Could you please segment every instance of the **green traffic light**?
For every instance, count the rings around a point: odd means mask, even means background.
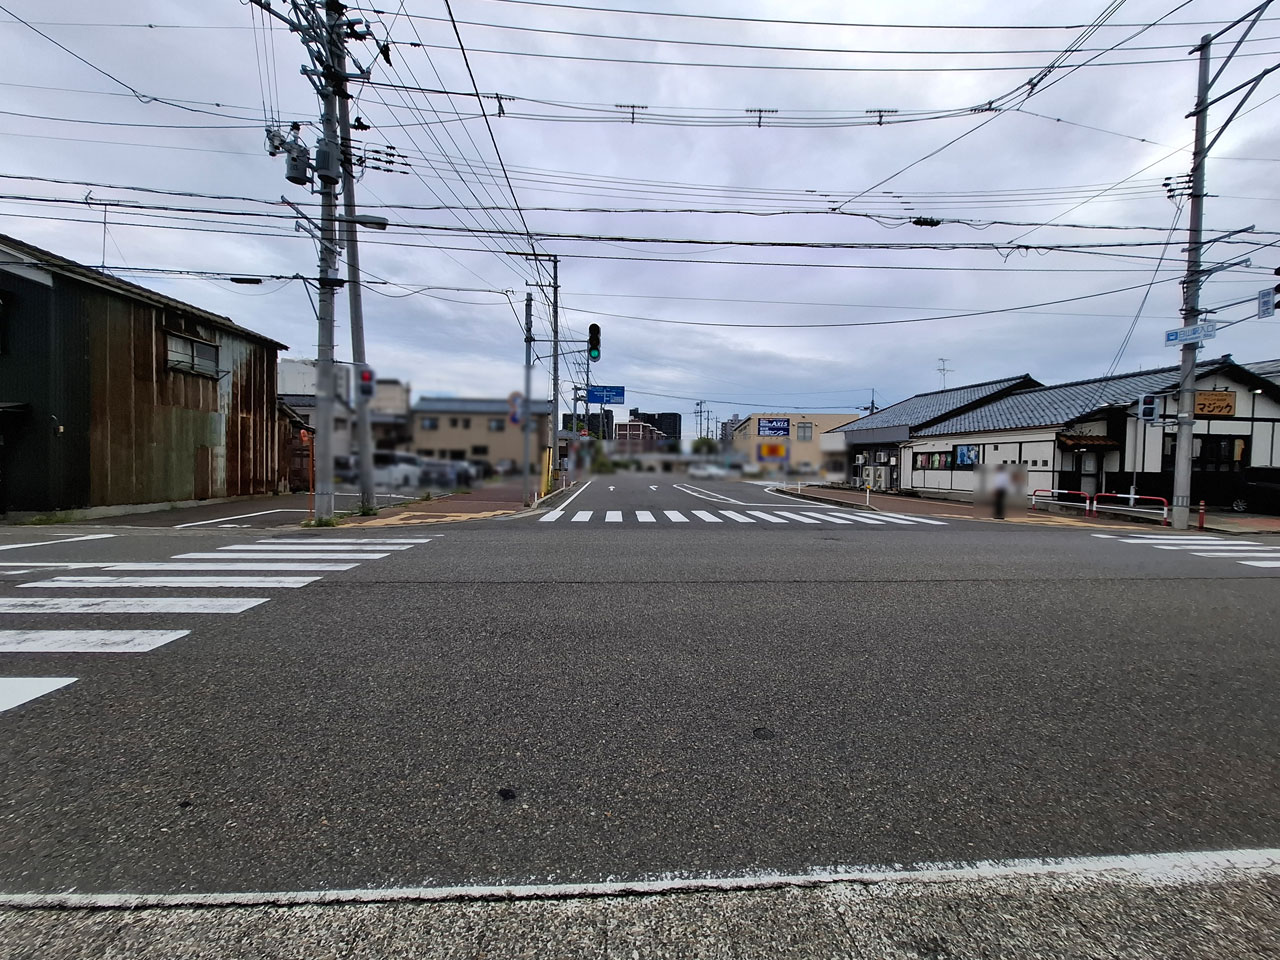
[[[589,355],[592,360],[598,360],[601,354],[599,349],[590,349]]]

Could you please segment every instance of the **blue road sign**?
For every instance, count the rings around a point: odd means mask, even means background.
[[[1216,337],[1216,321],[1212,321],[1190,326],[1186,326],[1166,331],[1165,340],[1165,345],[1177,345],[1192,342],[1199,342]]]
[[[625,390],[623,386],[592,386],[587,388],[587,403],[600,404],[625,404]]]

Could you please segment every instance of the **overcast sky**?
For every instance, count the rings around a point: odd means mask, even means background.
[[[591,367],[592,382],[626,386],[629,406],[689,413],[701,397],[720,418],[757,411],[842,412],[938,388],[943,357],[949,386],[1026,373],[1051,383],[1106,374],[1141,308],[1118,371],[1177,363],[1161,334],[1177,324],[1187,211],[1156,269],[1176,208],[1160,181],[1188,173],[1196,70],[1191,45],[1253,4],[1226,0],[1018,3],[584,0],[583,5],[789,22],[765,22],[613,13],[503,0],[451,0],[479,91],[518,99],[482,100],[507,173],[504,177],[475,98],[399,89],[472,90],[444,0],[384,0],[361,11],[378,39],[391,38],[388,65],[368,42],[351,44],[375,83],[353,85],[352,111],[373,128],[357,134],[366,157],[394,147],[400,172],[367,169],[356,190],[362,207],[391,219],[391,231],[364,233],[360,256],[372,280],[365,304],[369,357],[378,374],[410,381],[416,394],[503,397],[523,384],[522,299],[537,291],[536,333],[550,331],[533,267],[501,252],[530,250],[507,180],[540,253],[561,255],[562,328],[581,338],[593,319],[603,327],[603,359]],[[182,5],[134,0],[3,0],[4,7],[68,49],[0,13],[0,62],[6,63],[0,231],[196,304],[291,345],[290,356],[315,356],[316,322],[303,284],[270,280],[256,287],[153,270],[315,276],[315,246],[278,205],[137,192],[128,186],[310,205],[308,189],[285,182],[283,160],[265,154],[264,120],[303,120],[302,139],[315,144],[317,99],[301,74],[302,42],[236,0]],[[1229,304],[1272,284],[1280,250],[1256,248],[1280,239],[1280,148],[1275,121],[1280,80],[1267,77],[1215,147],[1208,166],[1207,230],[1257,229],[1208,251],[1215,261],[1252,255],[1254,267],[1221,272],[1205,285],[1203,305]],[[1280,61],[1280,12],[1260,23],[1213,91],[1222,92]],[[1247,361],[1280,357],[1280,324],[1252,321],[1225,329],[1205,350]],[[1004,250],[850,249],[731,245],[726,242],[1004,244]],[[794,126],[798,119],[866,118],[875,109],[961,115],[882,125]],[[1149,243],[1090,252],[1012,250],[1013,240],[1032,245]],[[345,296],[339,297],[338,359],[351,358]],[[637,104],[637,120],[677,117],[685,124],[629,123],[615,104]],[[123,210],[98,200],[176,206],[194,211]],[[572,212],[563,208],[709,210],[739,212]],[[994,100],[1021,109],[969,114],[963,109]],[[549,361],[535,370],[535,392],[549,397]],[[565,379],[581,379],[580,353],[561,365]],[[503,210],[412,210],[409,206],[499,206]],[[869,28],[869,23],[947,25],[947,29]],[[717,241],[709,246],[638,242],[643,238]],[[1212,108],[1211,127],[1225,120],[1236,97]],[[1029,99],[1025,82],[1059,59]],[[969,29],[994,26],[1075,25],[1070,29]],[[1118,6],[1091,37],[1080,28]],[[888,324],[957,312],[979,316]],[[1248,306],[1224,309],[1223,321],[1249,315]],[[512,236],[468,234],[477,224]],[[550,233],[621,239],[554,239]],[[1214,47],[1224,55],[1239,29]],[[919,217],[968,223],[914,224]]]

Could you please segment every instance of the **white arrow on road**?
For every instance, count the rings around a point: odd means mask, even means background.
[[[649,485],[649,489],[652,491],[656,491],[659,487],[656,485]]]
[[[609,485],[608,490],[612,492],[614,489],[615,491],[615,486],[610,486]]]

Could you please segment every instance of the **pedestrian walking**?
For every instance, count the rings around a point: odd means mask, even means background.
[[[995,519],[1005,519],[1006,500],[1010,484],[1010,476],[1005,464],[1000,464],[995,466],[995,471],[992,478],[993,508],[993,515]]]

